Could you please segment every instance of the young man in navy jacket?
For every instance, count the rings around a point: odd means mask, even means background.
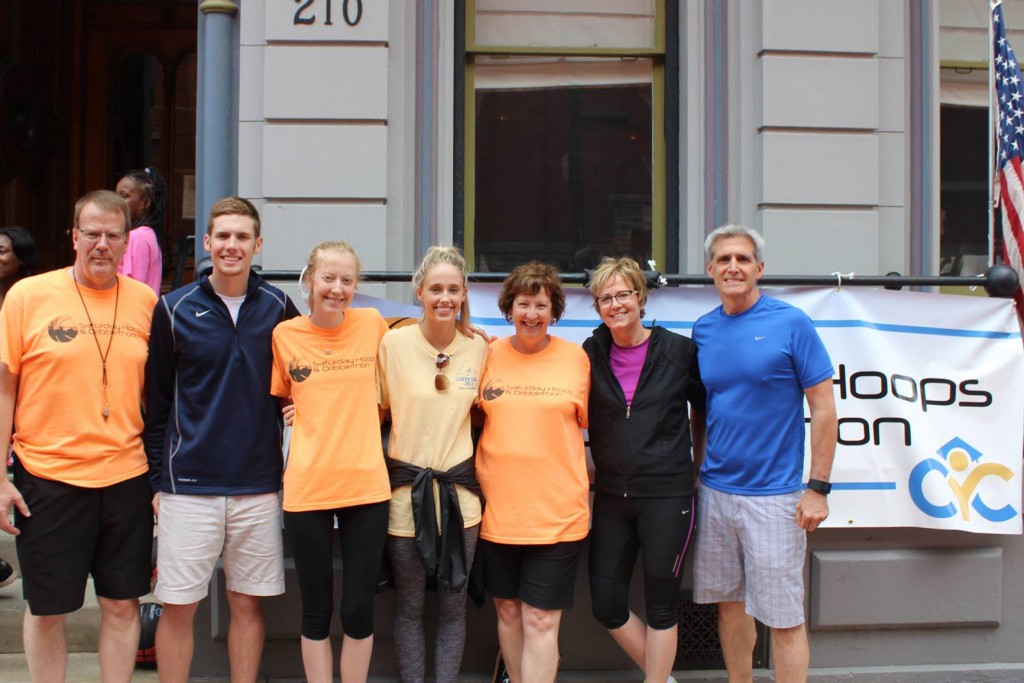
[[[288,296],[253,273],[250,264],[262,245],[258,210],[244,198],[226,197],[213,204],[204,244],[213,262],[213,272],[162,297],[155,308],[150,339],[146,381],[145,449],[149,460],[154,512],[158,515],[158,565],[156,595],[164,604],[156,635],[161,683],[187,682],[193,651],[193,621],[198,602],[206,596],[218,557],[222,558],[231,613],[228,642],[232,681],[256,681],[265,631],[261,597],[284,593],[284,584],[279,495],[282,473],[282,424],[277,400],[270,395],[272,329],[280,322],[299,314]]]

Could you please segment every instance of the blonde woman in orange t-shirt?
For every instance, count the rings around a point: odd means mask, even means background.
[[[276,326],[273,335],[274,367],[270,392],[295,404],[284,409],[293,426],[289,456],[284,475],[284,522],[292,550],[302,598],[302,627],[301,648],[306,678],[312,683],[330,683],[333,677],[333,657],[328,633],[334,606],[332,587],[334,578],[331,537],[336,522],[343,565],[341,620],[344,634],[340,658],[340,678],[347,683],[366,682],[373,645],[373,607],[375,587],[386,542],[390,488],[382,452],[376,390],[376,364],[379,343],[388,327],[375,308],[350,308],[360,271],[359,259],[348,242],[326,242],[317,246],[310,255],[303,280],[309,289],[310,316],[293,318]]]
[[[486,417],[477,455],[477,474],[486,500],[480,536],[486,586],[494,598],[498,619],[498,636],[505,665],[512,681],[531,683],[555,681],[558,663],[558,631],[562,610],[571,607],[580,552],[589,527],[589,486],[581,428],[586,428],[590,370],[589,361],[581,347],[548,334],[548,327],[564,313],[565,300],[556,270],[549,265],[533,262],[517,267],[505,281],[497,305],[516,329],[513,336],[491,342],[490,354],[481,384],[480,406]]]

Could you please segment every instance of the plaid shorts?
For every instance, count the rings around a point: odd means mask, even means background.
[[[806,551],[806,532],[796,524],[796,507],[802,491],[772,496],[754,496],[729,494],[705,487],[698,492],[697,533],[694,570],[694,601],[698,603],[743,602],[747,613],[771,628],[791,628],[804,623],[804,583],[803,570]]]

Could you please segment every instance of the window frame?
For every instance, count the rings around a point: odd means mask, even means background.
[[[455,71],[454,120],[456,145],[453,162],[454,181],[453,224],[453,241],[461,246],[471,269],[476,268],[475,229],[476,95],[474,58],[478,55],[501,55],[516,56],[539,55],[575,57],[648,58],[652,60],[652,122],[651,252],[661,272],[677,272],[679,264],[678,246],[679,108],[678,10],[673,2],[655,0],[655,45],[647,48],[578,47],[574,48],[519,45],[477,45],[475,26],[476,0],[455,0]]]

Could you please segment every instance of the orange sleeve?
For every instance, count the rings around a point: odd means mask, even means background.
[[[287,373],[287,369],[284,365],[283,353],[281,348],[282,338],[287,333],[282,328],[285,323],[281,323],[274,329],[272,337],[273,364],[271,382],[271,394],[283,398],[288,398],[291,394],[290,378]]]
[[[22,316],[23,308],[21,299],[18,295],[18,290],[12,290],[8,295],[0,309],[0,352],[0,361],[6,365],[11,373],[16,375],[20,373],[21,359],[23,351],[23,341]]]

